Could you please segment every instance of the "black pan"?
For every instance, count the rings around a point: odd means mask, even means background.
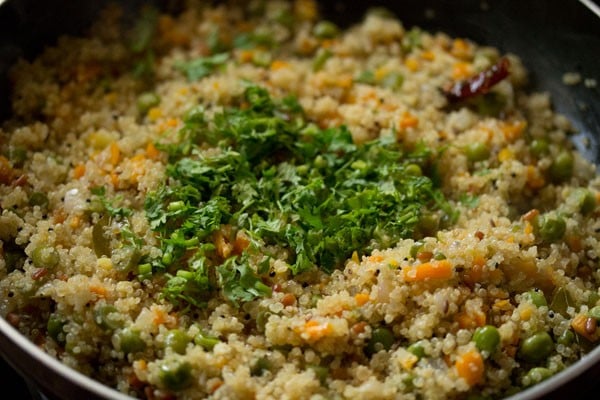
[[[572,137],[573,142],[588,160],[600,165],[600,30],[600,17],[593,12],[594,0],[463,0],[398,0],[394,1],[345,2],[321,1],[324,16],[343,26],[359,21],[367,7],[384,6],[396,13],[407,27],[416,25],[428,30],[442,30],[452,35],[470,38],[480,43],[497,47],[504,52],[511,52],[520,56],[530,73],[531,90],[550,91],[556,109],[572,121],[577,131]],[[52,44],[59,34],[77,34],[84,30],[108,1],[36,0],[0,0],[0,122],[10,114],[10,85],[5,76],[9,66],[20,57],[32,58],[46,45]],[[47,397],[61,399],[121,399],[126,397],[70,369],[41,351],[0,318],[0,354],[16,370]],[[513,400],[541,398],[593,397],[600,387],[600,346],[579,362],[546,381],[512,397]],[[133,1],[121,1],[132,18],[141,3],[155,3],[172,12],[178,12],[178,1]],[[598,82],[599,87],[588,87],[582,83],[572,86],[564,85],[562,78],[566,72],[578,72],[584,78]]]

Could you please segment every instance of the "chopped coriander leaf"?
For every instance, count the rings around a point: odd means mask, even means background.
[[[201,110],[192,111],[184,120],[179,143],[168,147],[170,158],[166,173],[170,178],[164,186],[147,197],[145,208],[151,227],[158,235],[163,256],[151,262],[155,271],[167,271],[169,279],[165,291],[165,297],[177,305],[201,307],[214,292],[220,290],[227,299],[235,304],[271,294],[271,290],[260,278],[269,271],[269,257],[253,257],[268,245],[290,250],[287,262],[292,273],[297,274],[316,268],[329,272],[341,267],[354,251],[369,252],[377,248],[385,248],[418,232],[420,221],[433,213],[440,213],[452,223],[458,215],[425,173],[431,169],[432,155],[430,149],[420,143],[408,152],[391,135],[357,146],[346,126],[322,129],[306,121],[302,109],[293,97],[275,101],[264,88],[248,86],[240,103],[245,107],[227,109],[208,120]],[[241,252],[224,254],[216,249],[215,235],[223,235],[226,226],[231,238],[240,231],[249,238],[250,245]],[[206,152],[206,143],[214,147]]]
[[[225,64],[229,58],[228,53],[220,53],[206,57],[202,57],[186,62],[180,62],[176,64],[177,68],[186,74],[188,80],[195,81],[204,78],[212,73],[219,67]]]

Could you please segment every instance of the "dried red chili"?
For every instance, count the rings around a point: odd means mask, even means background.
[[[507,57],[502,57],[498,62],[487,69],[470,78],[456,82],[445,88],[444,93],[450,102],[457,102],[479,95],[487,93],[492,87],[504,79],[509,75],[510,62]]]

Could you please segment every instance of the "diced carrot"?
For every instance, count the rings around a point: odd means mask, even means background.
[[[514,153],[508,148],[503,148],[498,154],[498,160],[501,162],[503,162],[514,159]]]
[[[417,362],[418,362],[419,358],[413,354],[408,353],[405,357],[400,360],[400,365],[406,370],[411,370]]]
[[[407,68],[412,72],[416,72],[419,68],[420,66],[418,60],[412,57],[408,57],[405,61],[404,63]]]
[[[524,214],[522,218],[526,221],[532,222],[539,214],[539,210],[535,209],[532,209],[525,214]]]
[[[9,160],[5,157],[4,156],[0,156],[0,183],[3,184],[10,184],[14,176],[14,170],[10,164]]]
[[[594,332],[589,332],[587,328],[588,318],[592,318],[584,314],[577,314],[571,322],[571,326],[575,331],[575,332],[584,337],[589,341],[594,342],[598,340],[600,336],[597,328]]]
[[[243,63],[247,63],[252,61],[254,57],[254,51],[252,50],[241,50],[238,55],[238,57],[239,61]]]
[[[148,114],[147,115],[150,120],[151,121],[155,121],[162,117],[162,110],[158,107],[152,107],[148,112]]]
[[[580,235],[578,235],[572,234],[574,235],[568,235],[565,239],[565,240],[571,251],[576,252],[582,251],[583,247]]]
[[[114,166],[115,166],[119,163],[120,157],[120,153],[121,155],[120,149],[117,143],[113,142],[110,146],[110,163]]]
[[[501,125],[501,131],[503,132],[504,136],[507,141],[512,142],[521,137],[527,125],[526,121],[518,120],[520,121],[509,122]]]
[[[462,39],[458,38],[453,41],[451,50],[451,54],[456,57],[462,59],[469,59],[472,55],[472,49],[469,43]]]
[[[533,226],[529,221],[525,221],[524,232],[524,233],[528,235],[533,233]]]
[[[208,386],[209,393],[211,393],[211,394],[215,392],[224,384],[223,380],[222,380],[218,378],[213,379],[215,380],[211,380],[210,384]]]
[[[157,159],[160,155],[160,152],[155,146],[152,142],[149,142],[146,147],[146,154],[148,157],[149,158],[153,160]]]
[[[114,188],[118,187],[120,182],[119,177],[119,175],[115,172],[114,171],[110,173],[110,181]]]
[[[79,227],[81,223],[81,218],[78,216],[76,215],[72,217],[69,223],[69,226],[74,229],[78,228]]]
[[[331,48],[335,42],[335,40],[331,39],[323,39],[320,44],[322,48],[327,49]]]
[[[463,276],[463,280],[468,284],[473,285],[482,281],[484,269],[484,264],[476,264],[474,263],[470,270],[465,271],[464,275]]]
[[[435,54],[431,51],[425,51],[421,53],[421,57],[426,60],[429,61],[431,61],[435,60]]]
[[[296,298],[294,294],[290,293],[287,293],[282,297],[281,302],[285,307],[294,305],[296,302]]]
[[[367,260],[371,262],[379,262],[383,261],[384,257],[381,255],[379,254],[375,254],[368,257]]]
[[[358,306],[362,306],[368,302],[370,297],[369,294],[365,293],[359,293],[355,295],[355,299],[356,303]]]
[[[399,128],[402,129],[413,128],[417,126],[419,122],[419,119],[415,116],[408,112],[404,112],[399,122]]]
[[[160,325],[164,324],[167,320],[168,315],[165,311],[160,308],[154,308],[153,310],[154,314],[153,323],[156,325]]]
[[[217,253],[220,257],[224,258],[228,258],[231,254],[233,250],[233,247],[225,237],[225,235],[220,231],[216,231],[214,238],[214,243],[216,247]]]
[[[526,170],[527,176],[526,174],[527,182],[528,186],[534,189],[538,189],[542,188],[545,184],[545,179],[536,167],[529,165]]]
[[[352,326],[351,330],[354,334],[358,335],[364,332],[367,325],[368,325],[365,321],[362,321],[358,322]]]
[[[485,324],[487,319],[485,313],[480,310],[469,310],[456,314],[455,319],[461,329],[472,329],[486,325]]]
[[[281,60],[274,60],[269,68],[273,71],[279,70],[284,68],[288,68],[289,67],[289,63],[286,62]]]
[[[521,311],[520,309],[519,315],[522,321],[528,321],[531,317],[533,314],[533,306],[525,305],[523,305]]]
[[[53,220],[55,224],[59,224],[63,223],[66,219],[67,216],[63,208],[58,208],[60,209],[56,209],[53,215]]]
[[[325,336],[329,335],[333,329],[330,323],[328,322],[321,323],[315,320],[308,320],[304,325],[304,332],[307,336],[306,339],[313,341],[318,340]]]
[[[244,232],[240,231],[236,234],[236,235],[233,247],[233,250],[234,254],[240,254],[250,245],[250,241],[248,237]]]
[[[107,293],[107,291],[105,287],[103,286],[92,285],[88,288],[90,292],[95,294],[100,297],[105,297]]]
[[[472,386],[482,382],[484,375],[484,368],[485,370],[483,359],[481,355],[478,351],[474,350],[467,352],[458,357],[455,363],[455,367],[459,376],[464,379],[469,386]]]
[[[336,79],[335,84],[337,86],[344,89],[348,89],[352,87],[353,83],[354,82],[352,77],[348,75],[342,75]]]
[[[452,74],[452,78],[456,80],[464,79],[469,77],[472,73],[472,67],[470,63],[464,62],[458,62],[453,65]]]
[[[450,279],[453,274],[452,264],[447,260],[439,260],[420,264],[415,266],[404,267],[402,271],[404,280],[407,282],[417,282],[432,279]]]
[[[85,174],[86,169],[85,165],[81,164],[79,164],[75,166],[73,171],[73,175],[75,179],[79,179],[83,177]]]

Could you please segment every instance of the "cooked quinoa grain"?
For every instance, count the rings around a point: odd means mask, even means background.
[[[568,139],[569,121],[553,112],[548,93],[524,93],[527,74],[517,57],[461,38],[406,28],[394,16],[376,9],[359,23],[345,30],[319,17],[313,0],[210,6],[193,2],[176,17],[145,7],[134,25],[124,23],[120,9],[108,8],[85,38],[64,37],[32,62],[19,61],[12,71],[14,115],[0,126],[0,314],[40,347],[69,366],[134,397],[191,399],[464,398],[469,395],[500,398],[540,382],[580,359],[600,339],[599,321],[600,183],[594,167],[574,151]]]

